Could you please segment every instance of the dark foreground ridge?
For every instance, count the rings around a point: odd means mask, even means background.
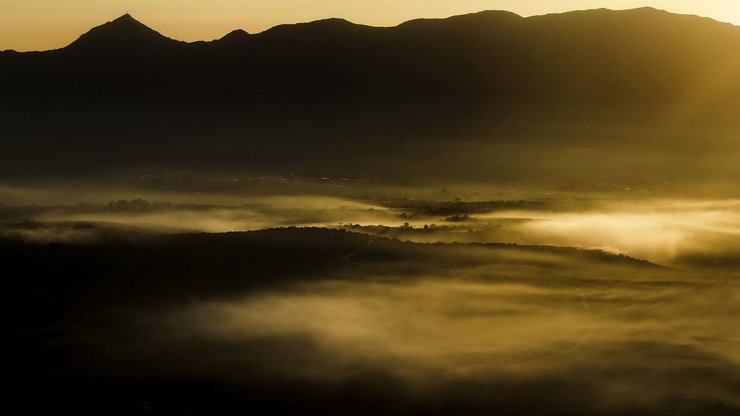
[[[559,415],[565,409],[576,415],[604,414],[603,402],[593,383],[635,383],[636,373],[656,381],[681,400],[662,399],[646,404],[619,404],[607,413],[612,414],[734,415],[731,401],[714,400],[734,388],[732,364],[688,346],[646,342],[599,346],[606,357],[558,374],[540,377],[442,378],[409,383],[381,369],[359,364],[352,366],[348,376],[317,380],[297,369],[318,367],[327,357],[319,340],[302,335],[270,335],[220,340],[199,336],[185,322],[171,321],[186,332],[166,332],[169,313],[200,305],[236,304],[254,296],[323,296],[338,283],[403,291],[416,284],[433,289],[440,282],[547,288],[566,295],[565,306],[584,312],[582,290],[633,290],[648,296],[655,291],[694,287],[674,271],[630,259],[587,250],[509,245],[415,244],[337,230],[288,228],[224,234],[143,235],[118,229],[83,243],[45,244],[24,242],[11,238],[0,239],[0,261],[4,269],[3,314],[7,319],[4,355],[12,358],[6,369],[7,392],[13,393],[6,406],[34,411],[73,410],[77,414],[219,414],[223,413],[284,414],[299,411],[305,414],[375,414],[388,411],[409,414],[485,414],[502,409],[512,415]],[[709,396],[688,399],[669,373],[712,392]],[[435,305],[433,297],[421,302],[420,308]],[[614,364],[615,347],[626,353]],[[222,325],[217,317],[207,327]],[[701,360],[702,370],[697,370],[693,360]],[[459,301],[465,304],[476,299],[464,297]],[[502,319],[512,312],[500,311]],[[535,300],[525,291],[525,299]]]

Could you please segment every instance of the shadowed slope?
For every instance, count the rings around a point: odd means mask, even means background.
[[[417,164],[408,177],[428,176],[449,165],[451,172],[481,165],[487,161],[434,163],[434,170],[422,165],[428,160],[457,153],[498,155],[484,144],[531,142],[537,147],[557,140],[568,145],[600,145],[599,140],[657,142],[656,154],[682,146],[690,148],[700,141],[708,153],[727,146],[740,118],[740,28],[711,20],[648,9],[622,11],[594,10],[525,18],[506,12],[491,11],[437,20],[415,20],[389,29],[361,26],[339,19],[280,26],[252,36],[238,30],[217,41],[189,43],[172,41],[126,16],[91,31],[67,48],[45,53],[0,53],[0,77],[14,81],[0,86],[0,134],[7,139],[0,147],[10,166],[17,162],[43,170],[58,166],[120,167],[134,164],[157,165],[180,161],[221,164],[321,176],[376,176],[378,172],[396,171]],[[647,167],[657,182],[687,171],[685,161],[668,156],[667,164]],[[454,173],[458,178],[484,180],[502,176],[503,168],[483,168],[475,172]],[[462,140],[482,143],[475,151],[456,148]],[[519,158],[505,157],[489,162],[495,167]],[[106,160],[105,164],[83,164],[76,158]],[[575,172],[561,175],[559,181],[585,176]],[[344,169],[346,159],[359,166],[355,172]],[[517,162],[509,171],[531,168]],[[378,149],[394,146],[393,151],[376,154]],[[724,161],[705,163],[712,170]],[[305,157],[308,145],[315,160]],[[418,140],[405,148],[398,144]],[[626,176],[635,169],[621,168]]]
[[[126,14],[114,20],[92,29],[64,49],[90,53],[107,53],[142,49],[159,48],[179,43],[164,36],[133,18],[130,14]]]
[[[2,293],[8,339],[3,351],[11,359],[6,371],[11,402],[29,410],[74,409],[76,413],[140,414],[144,408],[163,414],[253,413],[258,414],[458,414],[563,415],[737,415],[737,358],[727,341],[731,340],[737,308],[732,287],[713,287],[709,281],[635,260],[587,250],[509,245],[413,244],[352,233],[318,229],[279,229],[245,233],[123,237],[86,244],[29,244],[0,239],[0,259],[9,275]]]

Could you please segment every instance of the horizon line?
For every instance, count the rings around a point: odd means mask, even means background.
[[[257,36],[278,28],[288,26],[295,26],[334,20],[344,21],[353,25],[358,26],[381,29],[393,29],[411,22],[420,21],[440,21],[460,17],[492,12],[506,13],[514,15],[524,20],[534,18],[549,16],[556,16],[577,13],[600,11],[617,12],[626,12],[642,10],[650,10],[678,16],[686,16],[709,20],[721,24],[726,24],[735,27],[740,27],[732,22],[722,21],[711,17],[688,13],[678,13],[650,6],[632,8],[622,9],[613,9],[604,7],[598,8],[580,9],[531,15],[522,15],[512,11],[501,9],[486,9],[474,12],[458,14],[441,17],[422,17],[409,19],[394,25],[383,26],[359,23],[342,17],[328,17],[319,19],[288,23],[280,23],[258,32],[253,33],[241,28],[231,29],[219,37],[208,40],[203,39],[190,41],[182,40],[163,34],[158,30],[134,17],[132,13],[128,11],[113,19],[92,27],[79,35],[71,42],[61,47],[48,49],[32,49],[26,50],[8,49],[0,50],[0,52],[31,53],[48,52],[66,48],[94,29],[110,24],[127,16],[142,25],[153,30],[168,39],[185,44],[207,43],[217,41],[234,32],[243,32],[250,36]]]

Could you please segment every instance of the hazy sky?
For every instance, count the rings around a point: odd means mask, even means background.
[[[740,1],[734,0],[332,0],[0,0],[0,49],[30,50],[55,48],[64,46],[92,27],[113,19],[127,12],[144,23],[170,37],[186,41],[215,39],[236,28],[241,28],[253,33],[261,31],[277,24],[308,21],[329,17],[341,17],[359,23],[382,26],[394,25],[416,17],[441,17],[489,9],[509,10],[524,16],[572,10],[604,7],[616,9],[634,8],[648,5],[676,12],[696,14],[740,24]]]

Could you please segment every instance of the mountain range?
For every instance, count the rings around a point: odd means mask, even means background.
[[[57,163],[78,155],[122,161],[202,159],[206,153],[211,160],[271,164],[275,157],[296,151],[288,160],[305,154],[304,142],[330,153],[349,142],[380,143],[410,140],[495,143],[546,140],[588,140],[592,137],[643,136],[660,141],[676,132],[694,134],[676,141],[693,143],[699,133],[722,141],[737,125],[740,103],[740,28],[701,17],[674,14],[649,8],[622,11],[590,10],[525,18],[504,11],[488,11],[442,19],[418,19],[393,27],[369,27],[338,19],[278,26],[256,35],[236,30],[215,41],[186,43],[165,37],[127,14],[91,30],[66,47],[52,51],[20,53],[11,51],[0,52],[0,116],[1,152],[35,166],[47,166],[50,154]],[[5,161],[2,166],[15,168],[19,165]]]

